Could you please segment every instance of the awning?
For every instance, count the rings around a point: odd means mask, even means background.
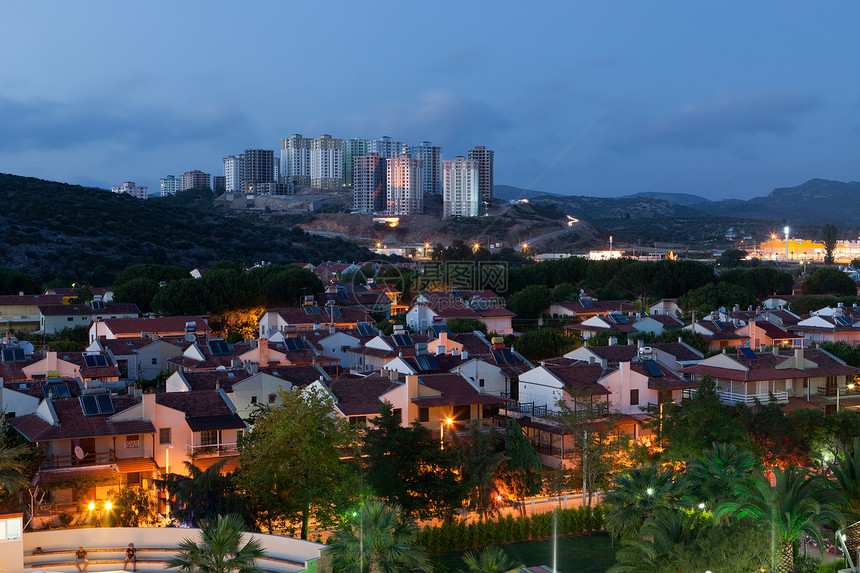
[[[190,429],[195,432],[211,430],[242,429],[246,428],[246,423],[235,413],[231,415],[201,416],[199,417],[187,418],[186,420]]]

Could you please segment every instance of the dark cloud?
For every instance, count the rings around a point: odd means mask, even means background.
[[[737,137],[763,133],[781,135],[793,131],[801,116],[819,107],[820,97],[786,90],[770,90],[756,92],[738,97],[723,96],[706,103],[696,103],[685,106],[670,116],[646,119],[637,117],[628,110],[616,110],[614,122],[620,133],[615,142],[616,147],[629,149],[656,146],[691,148],[715,148],[734,141]]]
[[[246,118],[236,110],[220,105],[203,102],[190,113],[181,113],[174,109],[158,106],[141,106],[99,99],[70,103],[43,99],[15,100],[0,95],[0,150],[10,151],[31,150],[60,150],[99,142],[134,148],[175,144],[179,140],[184,142],[222,137],[248,124]]]

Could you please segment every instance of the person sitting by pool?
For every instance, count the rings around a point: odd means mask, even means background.
[[[75,554],[75,565],[79,572],[85,572],[88,566],[87,552],[81,544]],[[82,569],[81,564],[84,564]]]
[[[123,569],[126,570],[127,563],[131,562],[133,566],[133,571],[136,571],[136,550],[133,543],[129,543],[129,545],[126,551],[126,556]]]

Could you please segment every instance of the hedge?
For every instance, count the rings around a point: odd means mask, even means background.
[[[447,522],[439,526],[426,526],[416,535],[415,544],[422,547],[430,554],[436,554],[454,551],[464,551],[472,548],[545,538],[553,535],[553,512],[547,512],[529,516],[501,516],[496,520],[481,520],[468,523],[464,520]],[[602,530],[604,521],[604,509],[599,506],[558,510],[558,535],[565,535]]]

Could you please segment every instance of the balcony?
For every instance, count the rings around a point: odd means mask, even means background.
[[[113,449],[107,452],[96,452],[86,454],[82,459],[78,459],[74,453],[64,455],[45,457],[39,469],[42,471],[59,470],[82,467],[87,467],[113,464],[116,460]]]
[[[236,441],[231,443],[207,444],[198,444],[186,443],[186,453],[190,458],[227,456],[238,455],[238,449]]]
[[[772,394],[777,403],[788,403],[788,391],[779,391],[760,393],[737,393],[725,390],[717,389],[716,393],[723,404],[732,405],[742,403],[748,405],[754,405],[757,400],[763,404],[769,403]]]
[[[846,397],[851,397],[860,396],[860,385],[856,384],[852,384],[851,386],[844,386],[840,387],[832,386],[831,387],[821,386],[817,387],[817,392],[818,396],[832,398],[836,398],[838,392],[839,396],[843,398]]]

